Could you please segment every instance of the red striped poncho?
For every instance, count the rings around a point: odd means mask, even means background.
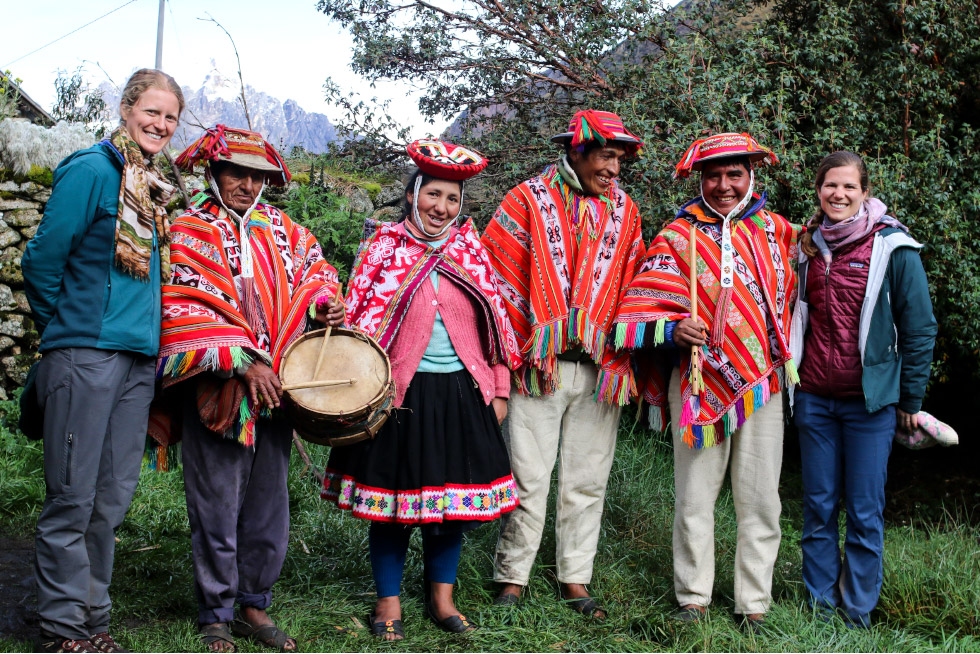
[[[459,229],[452,228],[445,243],[436,248],[428,247],[408,234],[403,223],[379,223],[368,221],[350,281],[346,303],[347,317],[350,324],[375,339],[387,351],[396,336],[416,292],[433,271],[449,276],[468,292],[479,309],[480,323],[476,327],[487,347],[487,359],[491,364],[502,363],[512,369],[521,364],[516,339],[485,250],[471,221],[467,219]]]
[[[650,340],[645,330],[655,329],[654,343],[663,341],[666,322],[690,317],[690,228],[692,221],[696,224],[698,314],[705,322],[713,338],[702,349],[704,389],[698,402],[693,399],[689,379],[691,357],[689,349],[681,352],[681,387],[685,415],[673,417],[684,431],[684,442],[695,448],[712,446],[728,437],[785,385],[783,366],[792,383],[796,375],[787,339],[797,284],[796,276],[789,263],[796,257],[796,242],[800,227],[789,223],[782,216],[765,210],[765,195],[757,198],[742,218],[732,223],[732,243],[735,250],[735,283],[731,292],[722,329],[715,329],[717,305],[723,294],[720,283],[721,241],[720,220],[706,215],[698,197],[684,206],[673,222],[661,231],[650,246],[640,271],[625,294],[616,319],[616,347],[637,348]],[[668,375],[663,373],[663,351],[638,353],[645,379],[640,383],[642,395],[651,405],[650,422],[654,428],[663,429],[666,424],[667,388]]]
[[[637,393],[628,353],[616,353],[612,347],[613,320],[622,295],[639,266],[644,250],[639,213],[631,198],[615,183],[603,198],[578,197],[562,179],[555,166],[550,166],[540,175],[510,190],[482,236],[525,361],[515,375],[515,383],[521,393],[528,395],[552,394],[558,387],[555,356],[579,345],[601,366],[595,398],[622,405]]]
[[[335,269],[326,262],[314,235],[269,204],[259,203],[248,218],[254,277],[254,294],[241,274],[238,229],[228,214],[208,197],[199,208],[193,208],[176,219],[171,228],[171,281],[163,287],[163,317],[157,374],[166,387],[205,371],[233,371],[260,357],[278,374],[281,356],[289,345],[305,330],[307,315],[320,297],[334,297],[340,285]],[[239,409],[239,442],[247,446],[254,445],[254,422],[260,410],[245,396]],[[258,298],[250,306],[248,296]]]

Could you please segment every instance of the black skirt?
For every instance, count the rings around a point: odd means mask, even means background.
[[[409,385],[401,408],[396,409],[374,439],[333,449],[330,454],[322,496],[359,517],[388,523],[441,525],[439,531],[465,530],[494,519],[518,506],[518,498],[505,444],[492,406],[485,405],[478,387],[466,370],[449,373],[416,373]]]

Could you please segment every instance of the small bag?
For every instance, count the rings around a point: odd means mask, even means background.
[[[37,360],[29,369],[23,389],[19,399],[20,413],[18,424],[20,431],[28,438],[32,440],[41,440],[43,436],[43,429],[44,413],[39,403],[37,395],[36,378],[40,360]]]
[[[930,414],[921,410],[917,415],[918,421],[918,428],[911,433],[899,426],[896,430],[894,438],[897,443],[909,449],[916,450],[924,449],[938,445],[946,447],[958,444],[958,434],[948,425],[940,421]]]

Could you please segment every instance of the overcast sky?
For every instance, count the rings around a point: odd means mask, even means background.
[[[316,0],[166,0],[162,69],[174,76],[181,85],[199,89],[214,63],[221,74],[237,80],[237,67],[231,41],[220,28],[207,20],[208,14],[222,24],[235,39],[246,84],[281,100],[294,99],[307,111],[323,113],[336,122],[338,111],[323,100],[322,83],[330,76],[345,89],[359,89],[367,97],[403,98],[413,90],[405,84],[391,84],[372,89],[349,70],[351,39],[345,31],[316,10]],[[95,87],[108,78],[119,87],[135,69],[154,66],[159,0],[5,0],[3,37],[0,41],[0,66],[23,80],[23,90],[48,110],[55,99],[54,80],[59,69],[70,71],[84,65],[83,77]],[[412,126],[415,138],[442,131],[446,123],[429,125],[417,118],[416,101],[402,104],[406,111],[401,121]],[[118,8],[113,13],[32,54],[28,53]]]

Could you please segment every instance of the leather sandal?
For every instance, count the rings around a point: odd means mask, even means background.
[[[237,648],[233,639],[232,633],[226,623],[213,623],[215,624],[202,625],[199,629],[199,633],[206,649],[210,652],[237,652]]]
[[[601,621],[606,618],[606,611],[597,604],[593,598],[589,597],[584,597],[580,598],[568,599],[563,598],[563,602],[570,608],[586,617]]]
[[[383,638],[390,634],[400,637],[392,640],[404,639],[405,635],[401,619],[383,621],[377,620],[375,615],[371,614],[369,617],[370,630],[372,635]]]
[[[480,627],[469,620],[462,614],[453,615],[443,619],[439,619],[432,610],[431,606],[427,605],[426,607],[429,618],[438,626],[449,633],[461,634],[478,629]]]
[[[246,638],[265,647],[283,652],[296,652],[298,647],[295,639],[279,628],[274,624],[269,624],[258,626],[254,626],[241,618],[236,618],[232,624],[231,629],[235,635]],[[288,641],[293,641],[293,648],[286,648]]]

